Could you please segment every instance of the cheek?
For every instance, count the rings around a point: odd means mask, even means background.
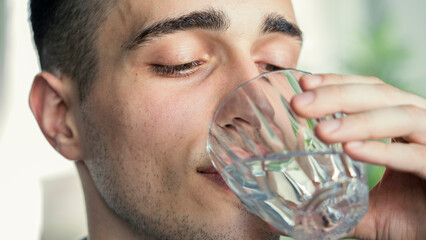
[[[142,81],[135,73],[134,77],[127,75],[117,79],[105,80],[96,91],[94,102],[97,126],[101,131],[108,150],[115,162],[113,171],[122,176],[119,180],[121,185],[126,185],[142,195],[151,194],[163,196],[167,189],[176,189],[167,195],[193,191],[187,187],[193,185],[192,180],[200,163],[210,161],[206,153],[206,144],[208,128],[215,110],[219,104],[218,93],[223,91],[223,87],[215,85],[213,81],[190,84],[172,84],[158,80],[148,81]]]
[[[207,131],[211,116],[211,109],[209,109],[209,103],[208,99],[197,92],[185,91],[171,91],[155,91],[150,94],[148,98],[144,98],[144,102],[140,102],[140,106],[143,111],[141,114],[142,121],[145,123],[144,130],[151,140],[150,145],[154,143],[154,148],[160,147],[159,151],[167,151],[181,157],[194,151],[194,147],[198,151],[203,151],[205,148],[199,149],[202,146],[193,146],[205,144],[205,140],[207,136]]]
[[[130,88],[119,90],[115,103],[115,116],[119,116],[117,120],[119,126],[116,130],[114,139],[115,143],[125,147],[127,152],[131,155],[146,162],[150,162],[161,168],[173,168],[182,172],[187,171],[189,165],[193,165],[194,158],[204,151],[208,128],[212,114],[212,109],[208,107],[209,99],[202,91],[191,89],[181,89],[168,87],[157,86],[147,86],[135,87],[130,92]]]
[[[164,88],[145,88],[140,94],[128,96],[128,106],[123,111],[122,118],[128,125],[124,130],[125,141],[128,147],[128,157],[137,159],[128,171],[137,174],[142,171],[148,171],[145,178],[137,181],[150,181],[157,189],[162,189],[160,193],[167,190],[175,189],[168,194],[188,193],[192,178],[196,172],[196,166],[209,159],[199,159],[204,155],[210,116],[208,105],[208,98],[203,97],[199,94],[184,90],[176,91]]]

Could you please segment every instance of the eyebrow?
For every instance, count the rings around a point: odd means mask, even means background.
[[[137,33],[135,38],[122,46],[128,50],[133,50],[142,44],[159,37],[181,31],[196,29],[213,30],[213,31],[224,32],[230,27],[230,18],[221,10],[210,9],[202,11],[197,11],[175,18],[166,19],[145,28],[138,33]],[[297,38],[302,43],[302,33],[298,26],[290,22],[282,16],[276,13],[273,13],[266,16],[261,30],[261,34],[276,33],[280,33]]]
[[[137,46],[154,38],[160,37],[163,35],[174,33],[178,31],[182,31],[194,29],[203,29],[216,31],[220,32],[224,32],[228,29],[230,25],[230,21],[228,16],[222,11],[211,9],[203,11],[198,11],[176,18],[167,19],[159,22],[150,26],[138,33],[136,38],[135,38],[128,44],[126,44],[126,48],[132,50]]]
[[[261,32],[262,31],[263,34],[272,33],[281,33],[294,37],[301,42],[303,42],[303,36],[302,32],[297,25],[288,21],[287,19],[280,15],[276,13],[273,13],[266,16]]]

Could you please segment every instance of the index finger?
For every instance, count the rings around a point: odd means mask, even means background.
[[[384,82],[377,77],[363,76],[352,75],[330,74],[314,74],[312,75],[305,75],[300,78],[299,83],[303,90],[308,90],[319,87],[324,86],[332,85],[349,84],[356,84],[354,83],[363,84],[384,84]]]

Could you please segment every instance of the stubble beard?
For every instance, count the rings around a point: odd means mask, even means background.
[[[205,224],[196,223],[191,217],[190,214],[180,215],[171,207],[172,203],[167,206],[161,206],[160,202],[150,198],[150,195],[141,197],[131,189],[135,189],[131,186],[122,185],[127,181],[123,181],[119,169],[123,169],[123,162],[119,158],[120,154],[115,154],[111,153],[107,143],[104,138],[105,134],[99,126],[90,116],[89,111],[85,111],[84,116],[86,145],[90,154],[91,160],[85,161],[96,188],[101,198],[112,211],[129,226],[131,230],[143,239],[208,239],[215,239],[219,240],[232,239],[250,239],[254,237],[240,232],[240,229],[226,228],[228,229],[213,229]],[[256,239],[279,239],[279,236],[265,229],[261,234],[261,238],[257,235]],[[146,204],[145,208],[156,214],[145,214],[140,207],[141,203]],[[242,215],[250,215],[241,205],[240,211]],[[151,189],[151,191],[163,191],[160,189]]]

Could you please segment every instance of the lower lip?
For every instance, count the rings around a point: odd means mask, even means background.
[[[219,186],[220,187],[222,188],[227,192],[233,193],[232,192],[231,190],[220,175],[219,173],[201,173],[202,175]]]

